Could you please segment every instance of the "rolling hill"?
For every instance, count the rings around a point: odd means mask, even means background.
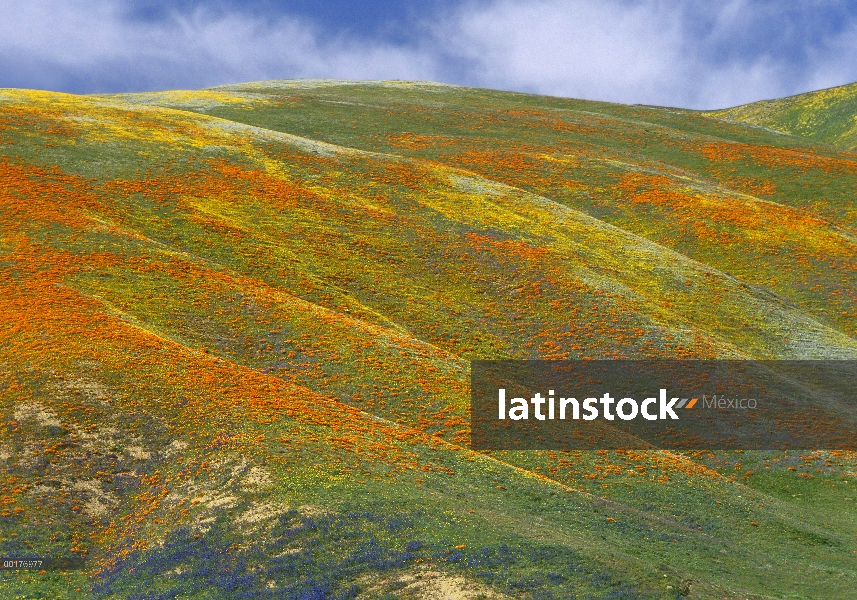
[[[473,452],[469,444],[469,361],[475,359],[693,358],[856,359],[857,347],[857,157],[806,131],[785,135],[739,121],[739,113],[716,114],[545,97],[428,83],[289,80],[250,83],[193,91],[84,96],[16,89],[0,90],[0,403],[3,414],[0,555],[46,555],[74,568],[0,573],[3,597],[181,598],[847,598],[857,583],[857,454],[845,452],[711,452],[707,451]]]
[[[779,99],[758,102],[709,113],[713,116],[744,122],[803,137],[852,151],[857,148],[857,84],[850,84]]]

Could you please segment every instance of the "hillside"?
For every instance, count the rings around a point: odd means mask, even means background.
[[[613,598],[843,598],[857,585],[856,455],[842,452],[472,452],[469,443],[469,360],[483,358],[857,358],[857,159],[830,146],[691,111],[599,103],[420,83],[275,80],[194,91],[92,96],[0,89],[0,408],[3,413],[0,555],[42,552],[85,559],[86,569],[0,574],[3,597],[254,598],[438,597]]]
[[[762,101],[727,109],[706,113],[712,116],[744,122],[803,137],[842,148],[851,151],[857,150],[857,83],[777,99]]]

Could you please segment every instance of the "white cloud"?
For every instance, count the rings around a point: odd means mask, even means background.
[[[802,14],[779,15],[777,5],[765,1],[733,0],[727,3],[665,2],[657,0],[501,0],[487,4],[473,4],[455,14],[433,31],[451,49],[467,59],[470,78],[482,85],[581,98],[702,108],[722,107],[813,89],[816,84],[835,85],[852,81],[857,75],[854,52],[842,53],[843,41],[831,45],[827,39],[791,40],[787,48],[778,48],[772,39],[767,47],[752,36],[769,35],[756,29],[759,24],[778,26],[799,38]],[[857,27],[850,27],[837,36],[853,46]]]
[[[83,91],[184,88],[260,79],[303,77],[433,79],[447,82],[603,100],[698,107],[725,106],[848,82],[857,77],[857,24],[847,23],[833,34],[817,28],[802,36],[806,11],[780,15],[780,4],[764,0],[734,0],[721,4],[692,0],[677,3],[658,0],[474,0],[413,26],[411,41],[404,44],[350,35],[332,35],[304,19],[286,15],[268,19],[245,11],[175,13],[153,21],[127,18],[127,4],[117,0],[0,0],[0,85]],[[758,42],[757,27],[767,23],[770,46]]]
[[[136,88],[193,87],[257,79],[301,77],[386,78],[428,78],[436,72],[431,65],[431,56],[413,49],[340,36],[329,38],[311,24],[293,17],[283,16],[272,21],[238,12],[219,14],[198,10],[189,14],[173,13],[167,19],[150,22],[128,19],[122,11],[123,4],[113,1],[92,1],[0,0],[0,72],[15,73],[18,78],[52,89],[78,85],[100,88]]]
[[[466,57],[472,65],[472,75],[487,85],[531,90],[552,94],[592,98],[624,96],[630,100],[632,90],[637,96],[651,94],[660,84],[660,80],[680,62],[680,23],[676,15],[642,6],[624,6],[620,3],[564,2],[516,2],[507,0],[491,6],[470,7],[453,16],[443,29],[437,28],[435,32],[445,45]]]

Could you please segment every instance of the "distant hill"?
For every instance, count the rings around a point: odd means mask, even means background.
[[[745,122],[804,137],[850,150],[857,150],[857,82],[847,85],[820,90],[779,99],[760,101],[723,110],[709,112],[710,115]]]
[[[857,158],[833,146],[694,111],[621,105],[416,82],[289,80],[248,83],[195,91],[83,96],[18,89],[0,89],[0,424],[0,556],[42,553],[86,560],[86,569],[0,574],[1,597],[98,598],[848,598],[855,587],[857,454],[844,452],[475,452],[469,449],[469,360],[504,358],[857,358]]]

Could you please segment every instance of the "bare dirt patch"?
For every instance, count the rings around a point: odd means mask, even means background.
[[[421,567],[391,576],[370,580],[363,581],[365,588],[358,598],[369,598],[390,595],[407,600],[491,600],[505,597],[488,587],[459,575],[453,575],[441,572],[430,567]]]

